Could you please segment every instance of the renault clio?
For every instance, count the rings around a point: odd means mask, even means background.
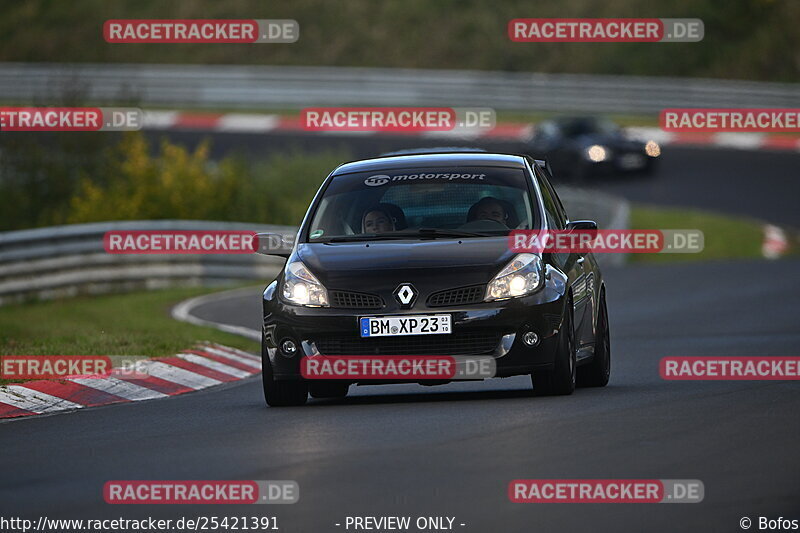
[[[570,221],[552,185],[546,162],[526,156],[468,152],[408,154],[357,161],[338,166],[324,181],[307,211],[291,250],[273,252],[288,258],[283,269],[263,293],[263,384],[267,405],[278,406],[305,404],[309,395],[318,398],[344,397],[356,380],[313,380],[302,377],[302,358],[333,356],[484,356],[495,360],[495,377],[530,375],[535,395],[567,395],[578,386],[606,386],[610,373],[609,325],[602,274],[592,253],[515,253],[508,245],[511,230],[596,230],[593,221]]]

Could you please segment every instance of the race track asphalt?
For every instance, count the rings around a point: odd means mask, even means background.
[[[39,516],[76,518],[248,514],[278,516],[283,531],[334,532],[347,515],[417,515],[455,516],[463,531],[736,531],[741,516],[797,516],[800,512],[799,391],[797,382],[667,382],[659,379],[658,360],[667,355],[796,355],[800,337],[796,312],[800,289],[800,260],[671,266],[633,266],[607,270],[614,367],[611,383],[605,389],[580,389],[571,397],[535,398],[525,377],[424,388],[416,385],[356,386],[346,401],[312,400],[305,408],[266,408],[258,379],[165,400],[96,409],[0,424],[0,505],[4,516]],[[301,502],[290,506],[110,506],[102,500],[103,483],[117,479],[293,479],[300,484]],[[506,496],[508,481],[519,478],[602,478],[699,479],[705,484],[705,500],[698,504],[511,504]],[[251,294],[196,310],[199,316],[258,328],[258,289]]]

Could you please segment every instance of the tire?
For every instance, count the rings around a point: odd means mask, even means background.
[[[558,344],[553,368],[534,371],[531,377],[535,396],[569,395],[574,392],[576,384],[576,354],[572,304],[571,299],[567,304],[567,308],[561,329],[558,335]]]
[[[308,385],[304,380],[278,381],[274,379],[271,366],[266,348],[262,342],[262,380],[265,400],[267,404],[272,407],[295,406],[303,405],[307,402],[308,394]]]
[[[342,383],[333,381],[335,382],[321,382],[309,384],[309,389],[310,395],[314,398],[343,398],[347,396],[349,388],[349,383]]]
[[[595,343],[595,353],[592,361],[588,364],[580,367],[577,371],[577,383],[579,387],[601,387],[606,386],[610,378],[611,362],[610,340],[608,315],[605,294],[604,290],[600,295],[598,322]]]

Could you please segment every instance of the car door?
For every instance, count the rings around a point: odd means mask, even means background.
[[[593,307],[594,277],[593,270],[584,255],[571,253],[555,253],[551,255],[555,263],[568,277],[573,294],[573,305],[576,340],[579,347],[593,343],[592,311]],[[540,187],[542,194],[549,229],[565,230],[568,219],[564,209],[556,193],[549,182],[545,177],[538,176]]]

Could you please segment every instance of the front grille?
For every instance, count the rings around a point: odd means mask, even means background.
[[[483,300],[485,285],[476,285],[474,286],[464,287],[442,291],[432,294],[428,300],[428,305],[432,307],[461,305],[475,303]]]
[[[437,356],[460,355],[489,355],[495,352],[502,335],[495,333],[480,333],[470,332],[451,334],[419,335],[392,337],[362,338],[351,336],[338,336],[322,337],[314,341],[319,352],[323,355],[427,355]]]
[[[331,306],[335,308],[364,309],[381,309],[384,305],[384,300],[379,296],[370,294],[346,291],[330,290]]]

